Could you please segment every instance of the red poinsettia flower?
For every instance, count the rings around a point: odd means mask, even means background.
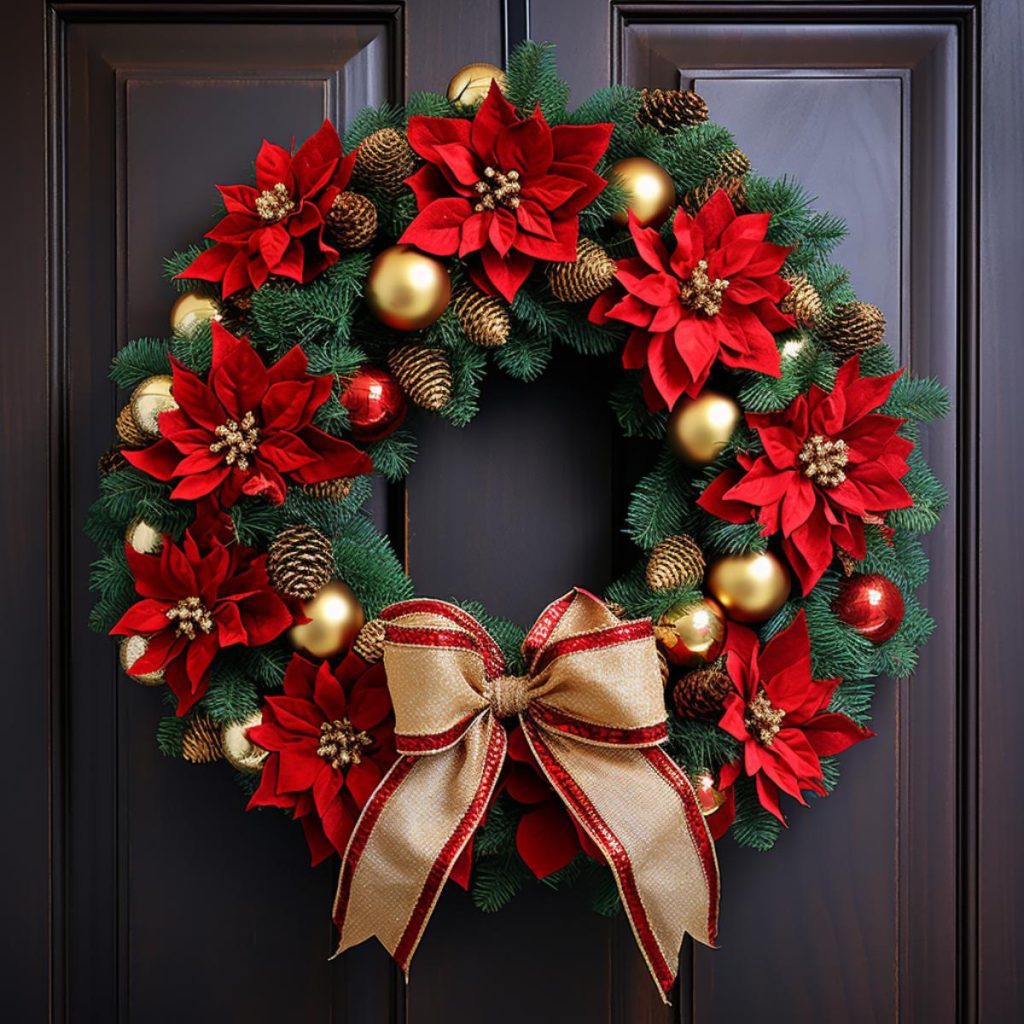
[[[644,391],[650,408],[673,407],[681,395],[697,396],[717,360],[730,367],[780,376],[780,358],[773,334],[794,327],[794,318],[780,311],[777,304],[791,289],[778,273],[790,249],[764,241],[771,214],[737,215],[727,194],[719,189],[693,218],[680,207],[673,221],[674,244],[671,253],[655,229],[642,227],[631,212],[629,228],[640,255],[618,261],[616,283],[596,299],[589,318],[600,325],[616,320],[633,326],[623,354],[625,369],[646,369]]]
[[[792,623],[759,651],[756,634],[739,626],[725,661],[736,691],[726,696],[720,727],[743,744],[743,758],[722,768],[719,781],[724,790],[732,786],[741,773],[754,777],[759,802],[785,825],[779,802],[780,790],[806,805],[805,790],[825,796],[820,758],[839,753],[874,734],[843,715],[826,710],[841,679],[812,680],[810,645],[805,615],[802,609]]]
[[[348,186],[356,153],[344,157],[338,133],[327,120],[294,154],[264,139],[255,163],[256,185],[218,186],[227,214],[206,236],[217,244],[203,251],[178,277],[220,282],[222,295],[226,298],[243,288],[260,288],[271,274],[307,284],[339,259],[339,252],[328,243],[324,234],[325,217],[337,195]]]
[[[266,495],[274,504],[283,502],[286,490],[284,475],[301,484],[366,474],[372,470],[371,458],[347,441],[338,439],[311,425],[314,413],[331,395],[332,377],[307,375],[307,358],[297,345],[268,369],[245,337],[238,339],[214,322],[212,366],[206,383],[174,359],[172,393],[179,408],[159,414],[160,440],[146,448],[125,451],[125,458],[133,465],[161,481],[178,480],[170,497],[191,500],[215,494],[223,506],[230,506],[241,494]]]
[[[473,120],[417,116],[409,119],[408,142],[427,163],[406,180],[416,196],[419,213],[399,240],[436,255],[480,256],[470,266],[471,275],[480,288],[511,301],[537,260],[575,261],[579,212],[601,192],[607,182],[592,169],[608,147],[612,124],[549,126],[539,108],[523,120],[494,84]]]
[[[266,556],[236,543],[225,543],[224,522],[201,516],[187,532],[180,547],[165,536],[159,554],[142,554],[126,544],[125,553],[140,600],[131,606],[111,630],[112,635],[138,635],[148,638],[147,650],[127,669],[135,676],[165,669],[168,686],[178,699],[177,714],[184,715],[207,691],[210,664],[219,649],[238,644],[257,646],[269,643],[292,625],[295,616],[269,583],[265,567]]]
[[[517,823],[515,843],[517,852],[538,879],[544,878],[566,866],[582,851],[604,864],[604,857],[587,834],[578,826],[545,778],[541,775],[521,729],[517,726],[509,732],[506,772],[503,788],[515,801],[528,807]]]
[[[808,395],[799,395],[786,410],[774,414],[747,414],[747,421],[759,434],[766,453],[756,459],[740,454],[740,469],[728,469],[709,485],[697,502],[710,513],[731,522],[760,521],[765,536],[782,531],[782,548],[801,581],[804,593],[808,593],[831,563],[837,546],[858,561],[865,556],[864,521],[881,524],[880,513],[913,505],[912,499],[900,480],[909,470],[906,459],[914,443],[896,433],[904,420],[873,412],[886,401],[899,372],[878,378],[860,376],[858,355],[841,366],[831,394],[813,385]]]
[[[301,822],[314,866],[335,852],[343,854],[360,811],[396,757],[393,735],[394,720],[382,662],[369,665],[358,654],[350,653],[333,669],[327,661],[316,664],[294,654],[285,675],[283,695],[267,696],[262,709],[262,723],[246,730],[250,740],[271,752],[263,766],[260,783],[247,807],[271,806],[292,809],[294,817]]]

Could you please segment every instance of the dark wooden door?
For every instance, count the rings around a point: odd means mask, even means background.
[[[1015,0],[956,2],[610,3],[606,0],[408,0],[404,3],[56,3],[10,0],[5,6],[4,274],[5,322],[0,348],[4,458],[5,761],[8,794],[0,965],[9,1020],[89,1022],[340,1021],[370,1024],[472,1022],[996,1021],[1020,1019],[1021,799],[1016,767],[1024,710],[1015,640],[1021,562],[1019,532],[1023,293],[1019,286],[1022,28]],[[171,292],[161,283],[160,258],[201,234],[211,213],[210,182],[241,179],[257,139],[308,135],[325,114],[345,123],[361,106],[444,85],[451,70],[473,59],[498,61],[523,34],[554,42],[577,99],[612,81],[660,87],[693,82],[763,173],[794,173],[852,228],[841,255],[860,294],[884,307],[903,361],[950,384],[956,413],[928,436],[928,456],[955,497],[941,527],[928,539],[934,570],[924,598],[940,623],[914,679],[879,687],[875,741],[849,753],[837,795],[800,816],[768,857],[723,844],[722,950],[685,949],[674,1009],[662,1008],[625,926],[538,886],[495,917],[479,915],[462,892],[446,892],[405,985],[380,949],[366,946],[328,964],[334,866],[308,871],[301,835],[273,814],[248,815],[228,773],[161,759],[152,740],[160,700],[118,677],[111,646],[86,631],[89,544],[79,532],[117,404],[105,367],[125,338],[163,332]],[[633,557],[617,533],[627,492],[648,455],[617,443],[603,393],[613,369],[562,357],[531,387],[491,377],[478,420],[464,433],[437,422],[418,423],[423,452],[404,493],[380,491],[376,512],[402,545],[421,593],[474,597],[523,623],[573,582],[599,589]]]

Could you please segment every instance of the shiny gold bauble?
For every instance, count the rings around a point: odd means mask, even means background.
[[[122,669],[129,677],[145,686],[156,686],[162,684],[165,680],[165,672],[161,669],[149,673],[135,674],[130,671],[132,665],[137,661],[147,652],[149,645],[148,638],[141,636],[127,636],[122,639],[119,648],[119,658]]]
[[[126,543],[136,551],[145,554],[157,554],[163,547],[163,536],[162,532],[141,518],[135,518],[126,529],[125,538]]]
[[[451,297],[451,281],[447,270],[441,262],[407,245],[395,245],[384,250],[374,259],[366,283],[366,297],[372,311],[377,318],[392,328],[405,331],[417,330],[430,325],[440,317],[448,305]]]
[[[731,438],[740,421],[741,411],[737,403],[731,398],[713,391],[705,391],[695,399],[682,397],[676,405],[669,419],[667,431],[670,444],[681,457],[692,465],[707,465],[714,461]]]
[[[730,618],[742,623],[758,623],[767,620],[785,604],[791,589],[791,577],[788,568],[773,553],[765,552],[721,557],[713,563],[706,577],[707,588],[724,609]]]
[[[221,733],[221,746],[225,759],[234,767],[240,771],[254,773],[259,771],[269,752],[251,741],[246,734],[246,729],[262,724],[262,714],[257,710],[241,721],[228,724],[223,727]]]
[[[192,331],[201,323],[213,320],[220,320],[220,309],[213,298],[195,291],[188,291],[181,294],[171,307],[170,316],[170,325],[173,332],[178,333],[187,333]]]
[[[644,157],[630,157],[617,161],[610,169],[610,178],[616,181],[626,192],[627,208],[613,215],[613,221],[621,226],[628,225],[628,211],[632,211],[642,226],[657,226],[665,221],[676,202],[675,188],[671,178],[664,169],[654,162]]]
[[[345,652],[351,647],[365,621],[364,611],[353,591],[345,583],[335,580],[325,585],[309,600],[302,603],[302,611],[312,621],[293,627],[289,632],[289,640],[294,648],[316,658],[330,658]]]
[[[682,601],[672,606],[661,615],[654,629],[657,643],[671,665],[691,669],[713,662],[721,653],[726,631],[725,616],[721,608],[715,601],[708,598],[702,598],[695,601]]]
[[[132,394],[130,403],[134,422],[143,433],[152,437],[159,437],[159,417],[161,413],[176,409],[177,405],[172,395],[173,378],[168,375],[158,375],[147,378],[136,387]]]
[[[496,65],[484,62],[479,62],[464,66],[453,75],[446,90],[447,98],[458,108],[465,111],[477,109],[489,93],[492,81],[496,81],[502,92],[506,89],[507,82],[505,72]]]

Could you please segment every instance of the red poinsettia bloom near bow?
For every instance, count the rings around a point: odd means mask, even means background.
[[[522,120],[495,83],[473,120],[417,116],[409,119],[408,142],[427,163],[406,180],[416,196],[419,212],[400,240],[439,256],[479,257],[469,265],[473,280],[487,292],[497,292],[511,302],[537,260],[575,261],[579,212],[601,192],[607,182],[592,169],[608,147],[612,124],[549,126],[539,108]]]
[[[791,289],[778,273],[790,249],[764,241],[770,218],[768,213],[737,215],[725,191],[718,190],[693,218],[680,207],[673,221],[674,246],[671,253],[655,229],[641,227],[631,212],[629,227],[639,255],[618,261],[617,282],[596,300],[590,314],[591,321],[600,324],[617,321],[633,326],[622,357],[625,369],[646,369],[644,391],[650,409],[672,408],[682,395],[697,396],[717,360],[730,367],[780,376],[780,356],[773,334],[794,327],[794,318],[780,311],[777,304]]]
[[[142,636],[149,640],[145,653],[127,668],[133,674],[141,675],[164,669],[168,685],[178,699],[177,714],[184,715],[207,691],[210,665],[219,650],[234,645],[259,646],[269,643],[292,625],[295,617],[269,583],[265,567],[266,556],[236,543],[225,543],[225,519],[200,513],[194,526],[187,531],[180,547],[165,536],[159,554],[141,554],[126,544],[125,552],[140,600],[131,606],[112,629],[111,635]]]
[[[294,154],[264,139],[255,163],[256,185],[218,186],[227,214],[206,236],[217,243],[200,254],[179,277],[219,282],[225,299],[243,288],[260,288],[271,274],[307,284],[335,262],[340,254],[324,238],[325,217],[337,195],[345,189],[351,177],[355,153],[344,156],[337,132],[327,120]]]
[[[721,768],[719,788],[730,789],[742,772],[753,777],[760,803],[785,825],[779,803],[780,791],[806,805],[805,790],[825,796],[820,757],[835,755],[873,734],[845,716],[826,710],[841,679],[812,680],[810,646],[805,614],[801,609],[794,622],[759,650],[756,635],[749,629],[737,626],[727,658],[727,669],[736,689],[724,701],[724,713],[718,725],[742,743],[742,758]]]
[[[813,385],[808,395],[799,395],[784,412],[746,415],[747,421],[759,434],[766,453],[756,459],[739,455],[740,469],[728,469],[708,486],[697,503],[717,517],[736,523],[758,520],[765,536],[782,532],[782,548],[800,580],[804,593],[808,593],[831,563],[837,546],[858,561],[865,556],[864,521],[882,524],[881,513],[914,504],[900,479],[910,470],[906,460],[914,443],[896,433],[905,420],[873,412],[887,400],[897,373],[878,378],[860,376],[858,355],[841,366],[831,394]]]
[[[314,413],[331,395],[332,377],[307,375],[307,358],[297,345],[268,369],[245,337],[238,340],[216,322],[213,326],[212,366],[206,382],[174,360],[172,394],[179,408],[159,414],[160,440],[146,448],[123,452],[128,462],[161,481],[177,480],[171,497],[190,501],[214,494],[225,508],[235,502],[241,494],[264,495],[273,503],[282,503],[286,491],[285,476],[303,484],[366,474],[373,468],[370,458],[358,448],[311,425]]]
[[[263,766],[260,784],[247,807],[272,806],[292,809],[294,817],[301,822],[314,866],[335,852],[342,855],[360,811],[396,757],[393,735],[393,716],[382,662],[371,665],[351,652],[333,669],[327,661],[317,665],[294,654],[284,677],[284,694],[267,697],[262,709],[262,723],[247,730],[248,738],[270,752]]]

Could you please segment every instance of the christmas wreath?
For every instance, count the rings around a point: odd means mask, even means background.
[[[345,948],[375,933],[406,967],[445,880],[470,888],[480,909],[498,909],[529,879],[589,886],[596,910],[612,914],[623,904],[656,981],[669,990],[684,930],[713,942],[719,893],[712,837],[768,850],[785,824],[784,804],[834,789],[840,752],[866,737],[875,676],[909,674],[934,624],[913,594],[929,568],[918,536],[936,524],[946,496],[916,447],[919,425],[947,410],[943,386],[897,370],[878,308],[858,300],[830,255],[845,232],[839,219],[815,211],[797,183],[752,175],[748,160],[694,92],[605,88],[571,112],[549,47],[523,44],[506,69],[474,64],[453,77],[446,95],[414,95],[405,107],[363,110],[341,139],[330,122],[291,151],[264,140],[255,160],[255,184],[218,185],[224,210],[202,243],[167,259],[167,274],[178,289],[169,338],[129,341],[114,360],[112,380],[131,395],[116,421],[117,443],[104,456],[87,530],[98,546],[92,625],[119,638],[123,671],[143,685],[163,685],[171,711],[158,725],[159,748],[196,764],[225,760],[239,772],[252,808],[282,807],[301,823],[315,864],[336,854],[343,860],[335,915]],[[373,472],[397,481],[410,471],[417,447],[405,414],[410,403],[463,427],[474,417],[489,366],[527,382],[539,376],[559,343],[589,356],[621,358],[623,372],[610,401],[624,435],[661,442],[655,463],[633,492],[626,524],[643,557],[600,598],[578,589],[553,602],[527,633],[474,604],[418,599],[391,546],[364,514]]]

